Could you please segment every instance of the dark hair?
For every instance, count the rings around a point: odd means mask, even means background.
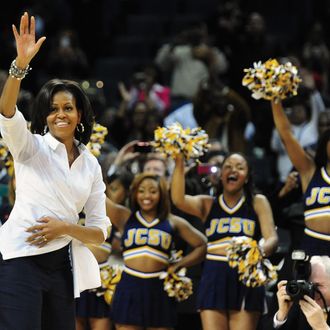
[[[75,134],[75,138],[80,142],[86,144],[89,142],[93,127],[94,119],[94,115],[89,98],[85,92],[77,82],[69,80],[52,79],[44,84],[37,95],[32,108],[31,117],[31,129],[32,133],[44,135],[44,128],[46,124],[47,117],[51,111],[51,103],[54,96],[57,92],[64,91],[71,93],[75,99],[77,108],[81,116],[81,122],[84,126],[84,132],[80,133],[76,129]]]
[[[312,93],[311,89],[305,86],[300,86],[297,91],[297,95],[289,97],[282,102],[284,108],[290,108],[294,106],[301,105],[305,107],[307,114],[308,117],[312,116],[311,115],[311,103],[310,98]]]
[[[107,178],[107,183],[110,184],[116,180],[119,180],[122,185],[124,186],[125,190],[129,190],[131,184],[134,177],[134,176],[131,172],[122,169],[122,170],[117,171],[109,176]]]
[[[211,77],[213,78],[202,79],[200,83],[197,91],[193,98],[193,113],[195,117],[198,124],[203,127],[214,114],[220,117],[224,117],[227,113],[229,109],[228,107],[231,102],[228,98],[228,94],[229,90],[223,83],[220,79]]]
[[[143,173],[136,175],[132,183],[130,191],[130,206],[133,213],[141,209],[140,208],[137,202],[137,197],[138,189],[141,183],[146,179],[151,179],[157,182],[160,194],[160,199],[157,208],[157,217],[162,221],[169,217],[170,209],[170,199],[168,193],[168,189],[166,180],[162,177],[149,173]]]
[[[255,196],[255,187],[253,177],[253,172],[251,164],[249,160],[243,153],[237,152],[232,152],[225,156],[221,167],[223,167],[225,163],[228,158],[235,154],[239,155],[246,161],[248,169],[247,180],[246,184],[244,182],[243,188],[246,200],[249,205],[252,205],[254,196]],[[219,193],[220,195],[223,191],[223,187],[220,180],[220,186]]]
[[[327,165],[328,159],[327,149],[327,145],[330,140],[330,129],[327,129],[320,137],[317,144],[316,152],[314,157],[314,161],[317,168],[319,169],[322,167]]]
[[[228,153],[223,150],[211,150],[207,152],[201,157],[201,161],[207,163],[212,158],[216,156],[222,156],[226,157],[227,154]]]

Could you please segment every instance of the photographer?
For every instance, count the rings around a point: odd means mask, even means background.
[[[310,261],[310,271],[309,282],[305,282],[301,284],[300,289],[296,290],[288,289],[288,285],[289,281],[283,280],[278,283],[277,302],[278,300],[278,309],[273,318],[273,328],[290,329],[315,329],[319,330],[326,329],[330,329],[329,322],[330,322],[327,311],[330,305],[330,258],[327,256],[313,256]]]

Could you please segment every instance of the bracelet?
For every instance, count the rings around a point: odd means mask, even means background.
[[[16,63],[16,58],[11,64],[9,71],[9,75],[13,78],[15,78],[18,80],[22,80],[28,73],[32,68],[31,69],[29,65],[27,65],[27,67],[22,69],[17,66]]]

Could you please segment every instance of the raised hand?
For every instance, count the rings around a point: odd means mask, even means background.
[[[16,64],[19,68],[23,68],[27,67],[32,59],[38,52],[46,37],[41,37],[36,42],[35,35],[35,19],[32,15],[29,19],[29,15],[26,11],[21,17],[19,31],[17,29],[15,25],[12,25],[13,32],[15,39],[16,43],[17,55]]]

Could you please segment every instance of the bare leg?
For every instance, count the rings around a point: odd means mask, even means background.
[[[89,321],[91,329],[92,330],[109,330],[111,329],[111,325],[110,318],[90,318]]]
[[[81,317],[76,317],[76,330],[84,330],[85,328],[86,323],[86,319]]]
[[[218,329],[225,330],[229,330],[227,313],[225,311],[215,310],[203,310],[200,312],[202,323],[203,329],[206,330],[220,330]],[[240,329],[245,329],[244,327]]]
[[[143,330],[143,327],[130,325],[120,324],[116,324],[115,327],[116,325],[116,330]]]
[[[257,328],[259,317],[260,319],[260,312],[253,312],[242,310],[240,311],[230,311],[229,314],[229,324],[230,330],[242,330],[240,329],[249,330],[254,330]]]

